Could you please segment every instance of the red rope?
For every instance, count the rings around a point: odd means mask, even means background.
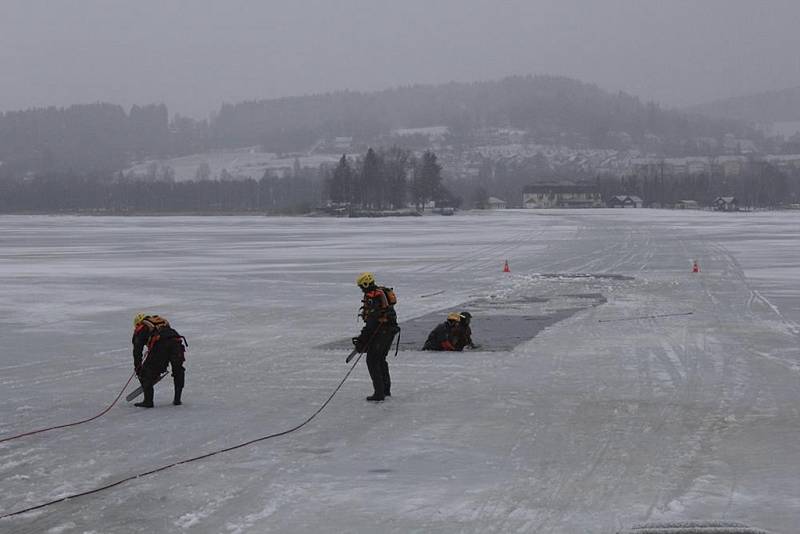
[[[357,358],[338,385],[329,396],[316,411],[301,423],[287,430],[254,439],[235,445],[175,462],[137,474],[129,476],[120,480],[89,490],[73,494],[23,509],[0,515],[0,519],[12,517],[80,497],[95,494],[131,481],[161,472],[177,466],[186,464],[245,447],[255,443],[283,436],[297,431],[315,419],[331,401],[344,384],[359,362],[363,354],[359,354]]]
[[[114,407],[135,375],[133,372],[115,399],[109,406],[99,413],[89,418],[75,422],[27,432],[17,435],[1,439],[0,438],[0,443],[14,440],[23,437],[58,429],[75,426],[89,422],[90,422],[104,415]]]

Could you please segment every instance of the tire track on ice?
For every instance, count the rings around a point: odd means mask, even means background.
[[[704,323],[696,324],[699,319],[687,322],[688,331],[684,335],[683,347],[681,359],[687,369],[687,388],[685,400],[690,406],[705,407],[695,422],[690,419],[676,420],[677,424],[690,425],[691,431],[685,432],[681,439],[681,446],[676,448],[668,472],[673,475],[655,496],[647,512],[649,519],[655,510],[666,510],[671,503],[685,498],[706,472],[702,465],[713,461],[715,450],[727,431],[729,415],[739,409],[746,409],[755,403],[759,395],[753,372],[749,365],[736,329],[729,326],[741,324],[744,318],[736,313],[747,312],[746,307],[735,305],[741,294],[747,294],[748,285],[741,270],[733,257],[717,244],[700,241],[703,249],[712,251],[710,258],[712,267],[720,263],[722,275],[718,280],[709,277],[707,268],[704,275],[693,279],[701,297],[707,304],[697,306]],[[727,491],[729,503],[733,502],[733,497],[737,476],[734,470],[731,474]],[[683,239],[680,243],[688,257],[692,257]],[[711,335],[709,326],[721,335]],[[717,286],[711,284],[716,280]]]

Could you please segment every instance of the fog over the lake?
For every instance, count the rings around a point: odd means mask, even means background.
[[[788,0],[762,2],[727,0],[648,2],[633,0],[574,1],[490,0],[361,0],[225,1],[197,0],[167,1],[69,0],[54,2],[41,0],[3,0],[0,21],[0,111],[100,101],[124,104],[164,102],[171,111],[202,118],[225,102],[315,93],[341,89],[372,90],[408,84],[487,80],[514,74],[552,74],[573,77],[613,91],[621,90],[668,105],[688,105],[725,97],[800,85],[800,34],[796,31],[800,16],[800,3]]]

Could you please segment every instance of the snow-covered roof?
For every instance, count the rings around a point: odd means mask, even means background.
[[[530,185],[523,188],[523,194],[541,193],[546,194],[573,194],[594,193],[598,193],[597,189],[592,186],[586,185],[551,184],[537,184],[535,185]]]
[[[396,129],[392,131],[393,134],[402,136],[419,134],[431,137],[443,136],[449,132],[449,128],[446,126],[429,126],[431,127],[409,128]]]
[[[629,201],[641,203],[642,199],[640,197],[633,195],[616,195],[611,198],[611,200],[617,200],[621,202],[625,202],[627,200],[631,200]]]

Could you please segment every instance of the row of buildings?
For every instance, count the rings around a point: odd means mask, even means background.
[[[791,172],[800,170],[800,154],[789,154],[785,155],[768,155],[756,157],[752,156],[728,155],[709,157],[653,158],[632,158],[629,168],[624,174],[633,175],[669,176],[711,174],[732,177],[741,176],[750,166],[767,164],[772,165],[785,172]]]
[[[601,193],[588,186],[572,185],[532,185],[523,189],[523,207],[530,209],[559,208],[639,208],[643,207],[643,201],[640,197],[633,195],[616,195],[603,200]],[[716,197],[712,205],[713,209],[721,211],[738,211],[738,203],[734,196]],[[700,205],[695,200],[681,200],[672,207],[680,209],[699,209]],[[505,201],[491,196],[487,204],[490,209],[503,209],[507,207]]]

